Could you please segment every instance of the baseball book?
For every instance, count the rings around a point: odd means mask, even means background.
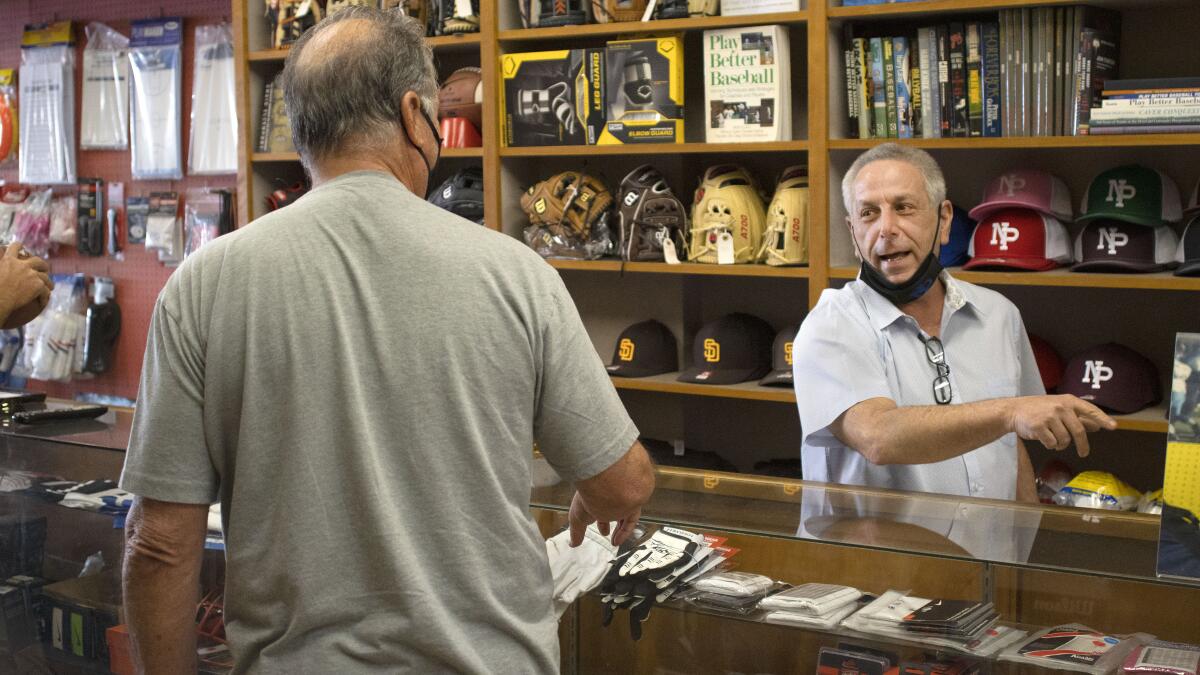
[[[1078,7],[1076,13],[1075,25],[1080,26],[1075,108],[1073,124],[1074,134],[1087,135],[1091,109],[1099,101],[1106,81],[1116,78],[1120,48],[1120,14],[1112,11],[1089,7]]]
[[[937,98],[940,109],[938,116],[939,125],[937,137],[951,137],[950,122],[952,115],[952,102],[949,69],[949,27],[943,24],[935,27],[935,44],[937,80]]]
[[[854,41],[854,46],[856,69],[856,77],[859,89],[859,102],[857,107],[859,119],[858,128],[858,138],[871,138],[872,132],[873,99],[874,89],[869,66],[869,51],[867,39],[857,37]]]
[[[847,138],[859,137],[859,118],[860,114],[859,105],[861,100],[860,91],[861,83],[858,78],[856,41],[852,36],[853,32],[850,24],[846,24],[844,31],[843,45],[843,69],[846,92]]]
[[[924,101],[922,97],[923,78],[920,70],[911,51],[916,43],[916,37],[910,39],[910,63],[909,68],[912,105],[912,137],[923,137],[923,127]]]
[[[981,76],[983,89],[982,126],[982,135],[986,137],[998,137],[1003,135],[1001,104],[1001,70],[999,24],[989,22],[982,25],[982,57]]]
[[[790,54],[787,29],[783,26],[772,25],[705,31],[703,38],[703,54],[705,85],[705,107],[707,118],[705,141],[710,142],[762,142],[791,140],[791,93]]]
[[[898,138],[898,112],[896,106],[896,80],[894,64],[894,45],[892,37],[885,37],[881,39],[883,52],[882,65],[885,87],[885,104],[887,124],[886,138]]]
[[[921,136],[925,138],[936,138],[940,136],[940,103],[937,95],[938,91],[936,43],[936,30],[933,26],[918,29],[918,67],[921,75],[919,88],[921,99]]]
[[[893,52],[892,62],[895,82],[896,138],[913,138],[913,115],[911,74],[909,64],[909,46],[907,38],[900,36],[892,38]]]
[[[870,42],[870,75],[871,79],[873,119],[872,126],[872,136],[876,138],[888,138],[888,132],[886,83],[884,73],[883,39],[878,37],[871,37]]]
[[[981,30],[979,22],[969,22],[965,27],[968,115],[968,136],[977,137],[982,135],[983,107],[982,61],[981,52]]]
[[[964,25],[960,23],[951,23],[948,30],[949,40],[949,64],[951,107],[951,137],[969,137],[969,120],[967,70],[967,51]]]

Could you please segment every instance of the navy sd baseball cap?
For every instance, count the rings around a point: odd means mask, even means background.
[[[696,335],[693,344],[693,365],[678,376],[677,381],[701,384],[733,384],[761,378],[771,370],[771,347],[775,332],[768,323],[757,317],[743,313],[733,313],[704,325]]]
[[[626,377],[645,377],[675,371],[678,367],[678,350],[676,340],[668,327],[657,321],[652,319],[630,325],[619,335],[611,363],[606,368],[610,375]]]
[[[792,367],[793,363],[793,342],[799,330],[799,324],[793,324],[785,327],[777,334],[772,347],[772,371],[758,383],[763,386],[791,387],[794,379]]]
[[[1071,358],[1067,364],[1057,392],[1061,394],[1071,394],[1088,401],[1107,411],[1122,414],[1130,414],[1159,403],[1162,395],[1157,369],[1149,359],[1128,347],[1117,343],[1109,343],[1087,349]]]

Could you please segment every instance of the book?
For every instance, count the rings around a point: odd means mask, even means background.
[[[1065,9],[1064,28],[1064,78],[1062,96],[1063,101],[1061,114],[1062,118],[1062,134],[1069,135],[1074,133],[1072,122],[1076,76],[1076,61],[1074,57],[1078,49],[1078,36],[1074,28],[1079,9],[1075,7],[1069,7]]]
[[[1002,135],[1011,135],[1011,124],[1010,120],[1011,110],[1009,86],[1009,77],[1011,70],[1011,50],[1009,43],[1011,36],[1009,24],[1010,11],[1002,10],[999,14],[1000,62],[999,68],[1000,72],[1001,121]]]
[[[939,123],[937,133],[938,137],[950,137],[950,121],[952,116],[950,87],[949,64],[949,48],[948,25],[937,25],[935,29],[935,44],[937,80],[937,97],[939,108],[938,119]]]
[[[873,112],[872,137],[879,138],[888,138],[887,102],[882,39],[874,36],[870,41],[870,68],[872,87],[872,108]]]
[[[908,39],[902,36],[892,37],[895,87],[896,129],[896,138],[913,138],[913,116],[911,70],[909,63],[909,52]]]
[[[1106,80],[1116,78],[1120,45],[1120,15],[1116,12],[1090,7],[1077,7],[1076,25],[1080,26],[1075,108],[1074,133],[1086,136],[1091,108],[1099,101]]]
[[[912,107],[912,137],[923,137],[923,107],[924,103],[922,99],[921,89],[923,82],[920,68],[912,63],[912,55],[910,51],[910,64],[909,68],[910,76]],[[910,50],[915,42],[915,39],[910,42]]]
[[[277,153],[287,153],[296,152],[291,133],[284,97],[284,89],[277,81],[272,88],[270,110],[270,125],[268,131],[268,143],[266,152]]]
[[[1030,112],[1031,106],[1032,84],[1031,41],[1031,10],[1023,7],[1019,12],[1019,27],[1018,31],[1020,67],[1020,71],[1018,75],[1018,93],[1019,119],[1018,123],[1023,136],[1030,136],[1033,130]]]
[[[862,38],[856,38],[854,44],[856,63],[856,75],[859,85],[859,92],[860,100],[858,104],[859,117],[858,136],[863,139],[871,137],[873,114],[873,83],[870,75],[868,50],[867,41]]]
[[[969,133],[969,120],[966,61],[965,29],[963,23],[951,23],[948,28],[949,42],[949,68],[951,107],[951,132],[948,136],[957,137],[967,137]]]
[[[257,146],[257,151],[261,153],[268,152],[270,146],[271,108],[273,98],[274,80],[268,80],[263,86],[262,109],[259,125],[259,140]]]
[[[887,126],[886,138],[898,138],[898,112],[896,106],[896,81],[894,63],[894,45],[892,37],[885,37],[881,39],[883,52],[882,57],[882,64],[885,86],[885,103]]]
[[[847,23],[844,27],[843,50],[843,69],[846,95],[847,137],[854,138],[859,136],[859,118],[860,114],[859,105],[861,98],[859,89],[860,85],[858,78],[857,57],[851,24]]]
[[[1200,77],[1179,77],[1176,78],[1122,79],[1110,79],[1104,84],[1103,93],[1109,95],[1123,93],[1155,93],[1160,92],[1167,93],[1181,91],[1200,91]]]
[[[787,29],[778,25],[762,26],[704,31],[703,57],[705,84],[705,108],[709,115],[705,138],[706,142],[762,142],[791,140],[790,54]]]
[[[979,22],[969,22],[965,26],[967,84],[968,118],[968,135],[972,137],[982,136],[983,102],[981,45],[981,30]]]
[[[921,102],[920,118],[921,122],[921,138],[937,138],[940,134],[940,107],[935,93],[937,89],[936,66],[936,49],[935,44],[936,32],[933,27],[918,28],[918,69],[920,76],[919,90]]]
[[[1175,102],[1187,102],[1200,100],[1200,90],[1189,91],[1183,90],[1173,93],[1150,93],[1138,94],[1134,93],[1102,94],[1102,104],[1112,103],[1131,104],[1157,104]]]
[[[1170,133],[1200,133],[1200,123],[1194,124],[1157,124],[1135,125],[1094,126],[1089,129],[1089,135],[1151,134]]]
[[[796,12],[801,10],[801,0],[722,0],[720,7],[720,14],[724,16],[745,15],[786,12]]]
[[[1107,108],[1096,108],[1091,110],[1090,121],[1098,123],[1131,120],[1154,120],[1164,122],[1169,122],[1177,120],[1192,119],[1200,117],[1200,105],[1195,104],[1191,105],[1168,105],[1151,107]]]
[[[983,106],[982,135],[986,137],[999,137],[1003,135],[1001,105],[1000,42],[998,23],[989,22],[982,25],[982,56]]]

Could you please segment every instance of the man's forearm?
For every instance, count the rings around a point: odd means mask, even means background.
[[[1029,503],[1039,503],[1036,483],[1030,458],[1026,446],[1022,440],[1018,439],[1016,448],[1018,465],[1016,493],[1015,491],[1017,501]]]
[[[872,451],[864,454],[875,464],[923,464],[937,462],[959,456],[995,440],[1010,431],[1010,415],[1007,399],[995,399],[958,405],[897,407],[880,413],[874,420]]]
[[[153,535],[147,536],[134,528],[127,539],[124,572],[124,595],[125,611],[138,662],[145,673],[190,673],[196,671],[196,638],[195,615],[199,592],[199,577],[202,546],[196,541],[192,550],[187,546],[180,548],[154,541]]]

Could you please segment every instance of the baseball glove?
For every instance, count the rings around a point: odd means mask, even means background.
[[[481,69],[477,67],[463,67],[450,74],[440,87],[438,95],[439,102],[438,115],[439,121],[446,118],[459,117],[467,119],[478,130],[482,129],[481,113],[482,109],[482,92]]]
[[[443,4],[443,15],[444,19],[442,27],[443,34],[451,34],[479,32],[480,28],[479,11],[479,0],[440,0]]]
[[[648,3],[647,0],[591,0],[592,14],[598,23],[640,21]]]
[[[566,171],[531,186],[520,199],[521,206],[528,216],[531,225],[547,227],[554,235],[570,234],[581,239],[587,239],[593,227],[602,219],[607,217],[613,199],[606,186],[596,178],[581,172]]]
[[[808,260],[807,235],[808,211],[808,183],[806,166],[793,166],[785,170],[779,181],[775,194],[766,211],[766,232],[756,260],[774,266],[807,264]]]
[[[725,236],[732,237],[735,264],[753,262],[760,250],[765,222],[763,203],[754,180],[744,168],[734,165],[718,165],[707,169],[695,194],[692,212],[689,249],[689,260],[703,263],[718,263],[718,241]]]
[[[660,172],[649,165],[642,165],[630,172],[621,182],[618,209],[622,258],[629,261],[664,261],[664,240],[672,241],[680,259],[684,258],[684,233],[687,228],[686,208],[673,193]]]
[[[428,202],[466,219],[482,224],[484,211],[483,200],[483,181],[481,168],[469,167],[456,173],[431,192],[428,198]]]

